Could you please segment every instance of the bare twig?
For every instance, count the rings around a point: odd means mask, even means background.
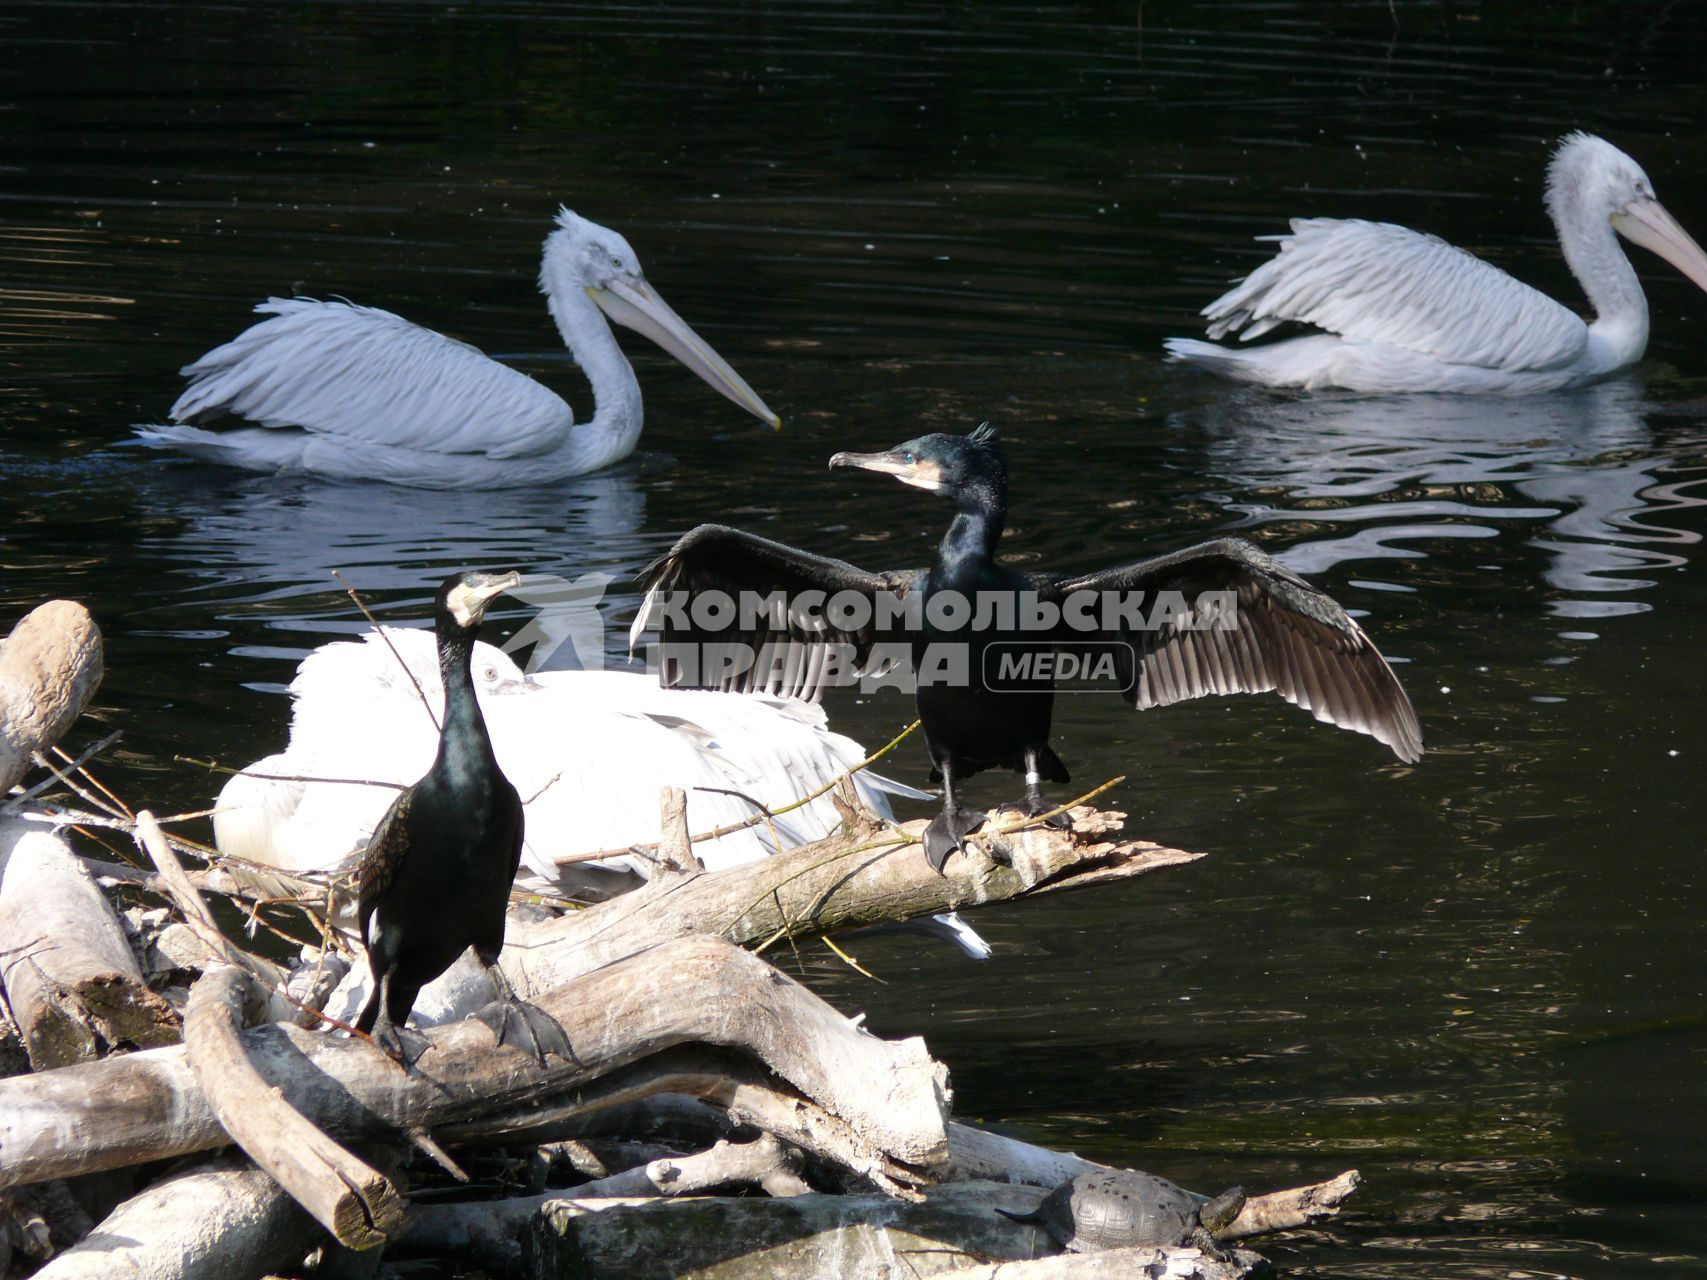
[[[441,729],[440,721],[418,680],[399,654],[384,628],[369,610],[357,592],[337,569],[333,569],[332,574],[344,586],[345,590],[365,618],[373,627],[392,654],[417,692],[423,707],[437,732]]]
[[[42,780],[0,805],[0,813],[12,813],[21,808],[26,802],[50,788],[59,780],[57,773]],[[69,762],[68,768],[74,771],[80,769],[83,764],[122,739],[124,731],[120,730],[110,734],[86,749]]]

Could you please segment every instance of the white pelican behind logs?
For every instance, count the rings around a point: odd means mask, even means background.
[[[823,709],[796,700],[660,688],[656,677],[630,671],[551,671],[529,677],[492,644],[474,643],[471,676],[497,761],[524,799],[525,835],[518,883],[551,894],[572,887],[604,894],[650,877],[651,857],[629,849],[659,840],[659,790],[665,785],[687,788],[690,825],[696,832],[733,826],[755,816],[754,801],[775,809],[828,785],[865,758],[860,744],[829,729]],[[293,709],[288,748],[231,777],[220,793],[213,820],[216,842],[234,878],[257,897],[293,897],[302,883],[266,872],[305,873],[335,868],[365,841],[398,792],[432,761],[439,733],[421,699],[441,708],[444,696],[433,631],[390,627],[319,647],[304,659],[291,686]],[[711,871],[749,861],[828,835],[842,823],[831,796],[824,795],[798,808],[693,847]],[[855,790],[869,810],[888,818],[890,795],[926,795],[864,769],[854,776]],[[977,959],[989,957],[990,947],[954,915],[936,917],[935,928]],[[611,850],[596,862],[558,865],[557,857]]]
[[[1647,303],[1634,271],[1614,233],[1656,253],[1707,290],[1707,256],[1656,199],[1649,178],[1632,159],[1599,137],[1576,131],[1563,139],[1550,163],[1545,201],[1567,261],[1596,312],[1592,323],[1473,255],[1434,237],[1392,224],[1321,218],[1293,220],[1277,255],[1203,310],[1211,338],[1234,332],[1247,341],[1291,320],[1327,331],[1245,350],[1177,337],[1164,343],[1171,357],[1238,380],[1305,389],[1341,388],[1364,392],[1456,392],[1519,394],[1557,390],[1593,382],[1641,359],[1649,334]]]
[[[781,421],[735,371],[666,304],[645,278],[633,249],[622,236],[564,209],[544,243],[539,283],[563,340],[591,383],[595,413],[578,425],[567,402],[532,378],[489,358],[474,348],[380,309],[343,302],[272,298],[254,309],[270,316],[181,370],[191,381],[169,412],[176,425],[137,427],[137,435],[149,444],[178,448],[206,460],[267,472],[305,472],[336,478],[375,479],[428,488],[484,488],[553,482],[614,464],[635,449],[643,419],[640,388],[606,318],[644,334],[732,401],[776,427]],[[226,413],[249,419],[255,426],[217,432],[186,424]]]

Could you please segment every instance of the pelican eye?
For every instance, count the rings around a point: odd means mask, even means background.
[[[619,257],[613,256],[610,260],[611,266],[618,270],[623,269],[624,265],[623,260]]]

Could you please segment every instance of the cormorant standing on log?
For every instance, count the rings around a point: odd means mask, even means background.
[[[1006,516],[1007,465],[993,429],[985,425],[965,436],[931,433],[877,454],[837,453],[829,464],[882,472],[953,503],[955,513],[931,568],[877,573],[725,526],[705,524],[684,535],[646,574],[647,594],[630,641],[661,616],[664,682],[815,698],[831,683],[855,673],[881,678],[906,653],[912,658],[918,710],[944,807],[924,833],[925,854],[938,872],[984,817],[960,808],[954,790],[961,780],[983,769],[1010,768],[1025,774],[1025,813],[1036,817],[1049,810],[1040,784],[1068,781],[1067,771],[1048,743],[1054,690],[1052,656],[1071,644],[1108,667],[1109,684],[1140,710],[1206,695],[1273,691],[1324,721],[1372,735],[1406,762],[1421,758],[1421,733],[1413,708],[1383,657],[1343,607],[1244,539],[1221,538],[1171,553],[1082,574],[1021,573],[995,563]],[[730,605],[781,591],[788,609],[727,609],[723,626],[715,608],[693,608],[695,595],[721,591]]]
[[[446,579],[435,600],[435,626],[445,698],[439,751],[427,774],[399,795],[373,831],[359,869],[358,917],[375,985],[355,1025],[408,1066],[414,1061],[403,1045],[404,1025],[421,988],[441,974],[470,946],[491,975],[499,999],[477,1013],[502,1043],[528,1048],[543,1060],[548,1049],[569,1056],[563,1029],[542,1011],[517,999],[497,963],[505,934],[505,912],[523,848],[523,810],[519,795],[497,765],[471,678],[471,655],[481,620],[492,598],[520,584],[520,575],[463,572]]]

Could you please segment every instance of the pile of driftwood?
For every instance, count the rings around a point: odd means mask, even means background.
[[[806,1277],[929,1275],[1026,1277],[1247,1275],[1262,1260],[1238,1248],[1219,1260],[1191,1248],[1141,1248],[1062,1257],[1053,1238],[993,1211],[1024,1211],[1090,1163],[951,1121],[948,1071],[917,1038],[890,1042],[868,1033],[755,953],[781,941],[1127,878],[1198,856],[1120,837],[1121,815],[1080,806],[1067,833],[991,816],[974,857],[956,857],[939,878],[915,846],[920,823],[897,828],[860,811],[846,787],[840,834],[770,860],[707,874],[694,861],[679,794],[666,795],[662,871],[643,889],[579,911],[517,913],[501,963],[514,988],[563,1024],[576,1059],[540,1061],[496,1044],[476,1020],[437,1027],[411,1074],[369,1042],[332,1029],[315,1011],[356,956],[329,923],[326,885],[308,884],[297,906],[247,904],[218,859],[104,789],[81,758],[56,749],[101,679],[101,636],[81,606],[57,600],[26,616],[0,648],[0,969],[10,1023],[0,1069],[0,1275],[160,1277],[371,1274],[397,1259],[426,1258],[491,1274]],[[1252,1197],[1224,1238],[1281,1230],[1332,1214],[1357,1181],[1353,1172],[1325,1184]],[[266,960],[244,941],[243,917],[276,929],[287,915],[310,940],[293,966]],[[106,853],[72,853],[68,828],[102,837]],[[200,850],[206,865],[187,869],[179,855]]]

